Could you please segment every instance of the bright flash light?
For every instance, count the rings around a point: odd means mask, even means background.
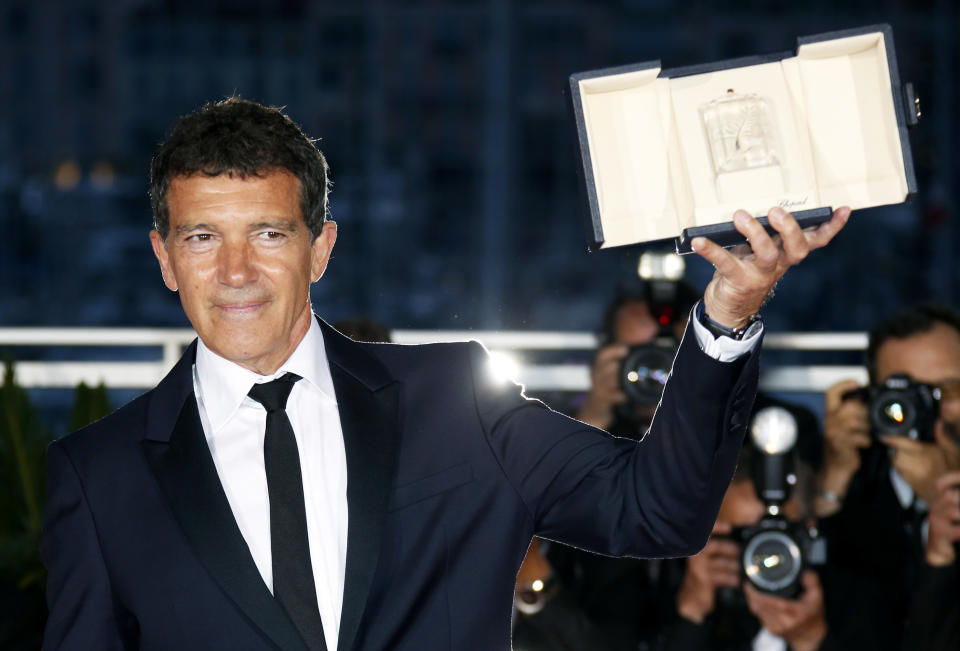
[[[763,565],[767,568],[774,568],[780,564],[780,557],[777,555],[771,555],[763,558]]]
[[[777,406],[770,406],[757,411],[751,422],[750,429],[751,435],[755,445],[766,454],[781,454],[790,450],[796,442],[798,434],[798,428],[796,420],[787,409]]]
[[[539,579],[533,581],[531,585],[531,589],[535,592],[539,592],[543,590],[544,586],[544,582]]]
[[[517,358],[512,354],[502,351],[490,351],[489,356],[489,372],[495,381],[503,381],[507,380],[515,382],[519,382],[520,370],[521,366]]]
[[[662,280],[677,281],[684,277],[685,263],[680,255],[669,252],[645,252],[640,257],[638,263],[638,276],[645,280]]]
[[[638,372],[634,370],[628,371],[627,378],[630,383],[635,383],[639,381],[640,377]]]
[[[779,515],[780,511],[780,507],[775,504],[771,504],[768,508],[768,511],[770,515],[775,516]]]

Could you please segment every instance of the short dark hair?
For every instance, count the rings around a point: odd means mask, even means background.
[[[324,156],[298,125],[278,108],[265,106],[236,96],[219,102],[209,102],[199,109],[180,118],[160,145],[151,162],[150,175],[150,195],[155,227],[165,241],[169,233],[168,191],[173,178],[198,174],[214,177],[225,174],[243,179],[262,176],[273,171],[287,170],[298,179],[300,187],[300,205],[303,218],[313,238],[319,235],[328,214],[328,167]]]
[[[952,308],[942,304],[931,302],[925,302],[899,310],[870,332],[868,345],[866,353],[866,363],[871,383],[879,382],[876,371],[876,359],[879,348],[890,339],[901,339],[930,331],[936,323],[942,323],[952,328],[960,335],[960,314]]]

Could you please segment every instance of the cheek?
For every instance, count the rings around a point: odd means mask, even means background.
[[[949,400],[941,403],[941,417],[946,421],[956,426],[960,426],[960,400]]]

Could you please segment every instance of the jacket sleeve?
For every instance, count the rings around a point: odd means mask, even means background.
[[[47,450],[47,471],[48,495],[45,507],[41,552],[48,571],[47,598],[49,613],[43,644],[44,651],[95,649],[109,651],[127,648],[122,639],[115,615],[115,604],[108,574],[102,555],[94,521],[75,468],[62,444],[54,441]]]
[[[618,556],[665,557],[696,554],[705,545],[733,472],[757,386],[757,351],[731,362],[720,362],[703,353],[689,329],[682,341],[651,428],[640,442],[618,438],[549,410],[539,402],[526,399],[514,384],[485,382],[479,370],[486,361],[482,346],[474,346],[471,353],[478,415],[493,454],[529,512],[536,535],[600,553]]]

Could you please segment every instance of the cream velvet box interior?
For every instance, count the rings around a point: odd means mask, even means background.
[[[727,246],[742,240],[731,224],[734,211],[741,208],[761,217],[775,204],[792,211],[805,227],[828,219],[833,206],[847,205],[854,209],[904,202],[916,189],[906,125],[919,114],[901,89],[890,26],[884,25],[800,38],[796,52],[662,71],[658,62],[573,74],[570,83],[590,213],[593,249],[675,238],[678,251],[689,251],[689,239],[704,234]]]

